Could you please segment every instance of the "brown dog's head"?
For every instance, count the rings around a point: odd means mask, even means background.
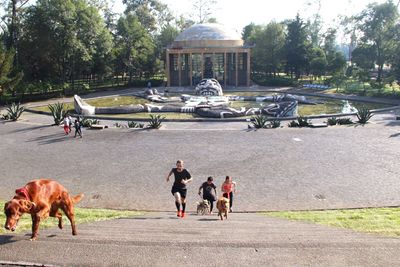
[[[5,229],[13,231],[15,231],[19,220],[22,214],[25,213],[29,213],[33,206],[35,206],[36,205],[32,202],[24,199],[12,199],[12,200],[6,203],[4,207],[4,211],[6,216]]]
[[[222,212],[228,211],[229,209],[229,199],[225,198],[226,197],[222,197],[218,200],[217,205],[217,209]]]

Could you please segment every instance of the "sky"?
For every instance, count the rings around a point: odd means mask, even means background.
[[[252,22],[256,24],[267,24],[273,20],[279,22],[288,19],[293,19],[298,12],[302,18],[311,17],[318,9],[317,0],[216,0],[217,2],[213,16],[217,19],[218,22],[236,30],[240,33],[244,27]],[[328,26],[338,26],[338,17],[341,15],[349,15],[356,14],[365,9],[368,4],[373,2],[382,3],[387,0],[321,0],[321,13],[324,23]],[[193,1],[189,0],[161,0],[163,3],[167,4],[172,12],[177,16],[181,14],[186,15],[188,18],[192,12]],[[122,12],[124,8],[120,0],[115,0],[115,11]]]

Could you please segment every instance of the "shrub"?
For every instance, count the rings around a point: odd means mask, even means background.
[[[4,120],[9,120],[10,119],[9,114],[1,114],[1,118]]]
[[[271,128],[276,128],[280,127],[281,123],[281,121],[279,120],[272,120],[270,123]]]
[[[293,120],[294,121],[291,121],[288,125],[288,127],[292,127],[290,128],[296,127],[300,127],[300,126],[298,122]]]
[[[370,111],[370,110],[365,107],[361,107],[360,109],[359,107],[357,114],[358,122],[362,124],[364,124],[368,122],[368,121],[373,115]]]
[[[144,128],[144,124],[142,123],[138,123],[133,121],[129,121],[128,123],[128,127],[131,128]]]
[[[301,127],[307,127],[311,126],[311,121],[310,123],[306,117],[299,116],[301,117],[298,117],[297,120],[300,128]]]
[[[338,119],[335,117],[330,117],[332,118],[328,118],[327,123],[328,125],[332,126],[338,124]]]
[[[66,113],[65,109],[64,108],[64,104],[62,103],[56,102],[58,103],[52,104],[54,105],[50,104],[48,106],[50,110],[54,120],[54,124],[56,125],[60,125],[63,120],[63,118]]]
[[[352,120],[349,118],[341,118],[337,120],[337,124],[340,125],[346,125],[353,124]]]
[[[266,128],[267,119],[266,116],[265,116],[261,114],[257,115],[252,117],[252,123],[254,127],[258,129],[262,128]]]
[[[91,125],[94,125],[99,124],[99,120],[95,119],[93,119],[83,118],[81,121],[82,126],[85,127],[91,127]]]
[[[15,104],[17,103],[12,103],[7,109],[8,114],[6,115],[7,117],[7,119],[9,119],[13,121],[17,121],[18,119],[24,111],[25,109],[24,107],[19,104],[21,103]]]
[[[288,125],[288,127],[307,127],[311,126],[311,122],[308,122],[310,121],[306,118],[301,116],[297,118],[297,121],[291,121]]]
[[[151,114],[150,116],[149,127],[155,129],[157,129],[161,127],[162,121],[166,118],[162,116],[158,114],[159,115],[155,115]]]

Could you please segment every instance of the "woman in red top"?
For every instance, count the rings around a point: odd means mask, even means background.
[[[233,194],[234,193],[236,193],[236,182],[232,181],[232,179],[230,176],[226,176],[225,182],[223,183],[221,187],[221,191],[223,192],[223,197],[225,197],[229,199],[230,201],[230,212],[232,212]]]

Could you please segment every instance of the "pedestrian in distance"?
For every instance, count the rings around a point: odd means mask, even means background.
[[[79,138],[82,138],[82,134],[81,127],[82,127],[81,122],[79,117],[78,116],[76,120],[75,118],[74,125],[75,133],[74,138],[76,138],[77,134],[81,137]]]
[[[188,171],[184,168],[184,164],[183,160],[178,160],[176,163],[176,168],[172,168],[172,169],[169,173],[166,179],[167,182],[169,182],[170,177],[173,173],[175,178],[171,191],[172,194],[175,198],[175,203],[177,210],[177,216],[183,218],[185,217],[186,201],[187,189],[186,185],[193,179]]]
[[[71,133],[72,129],[73,122],[72,118],[68,113],[68,117],[67,115],[69,122],[69,133]]]
[[[212,178],[211,176],[207,178],[207,181],[202,184],[199,188],[198,194],[201,195],[201,190],[203,193],[203,198],[204,200],[208,200],[210,204],[210,214],[211,214],[213,209],[213,205],[216,200],[217,193],[215,184],[213,182],[213,176]]]
[[[229,212],[232,212],[233,196],[234,193],[236,193],[236,182],[232,181],[232,179],[230,176],[226,176],[225,180],[221,187],[221,190],[223,194],[223,197],[228,198],[230,202],[229,201],[229,205],[230,207]]]
[[[67,114],[64,114],[63,123],[63,128],[66,136],[67,135],[68,135],[70,131],[69,130],[70,125],[70,121]]]

